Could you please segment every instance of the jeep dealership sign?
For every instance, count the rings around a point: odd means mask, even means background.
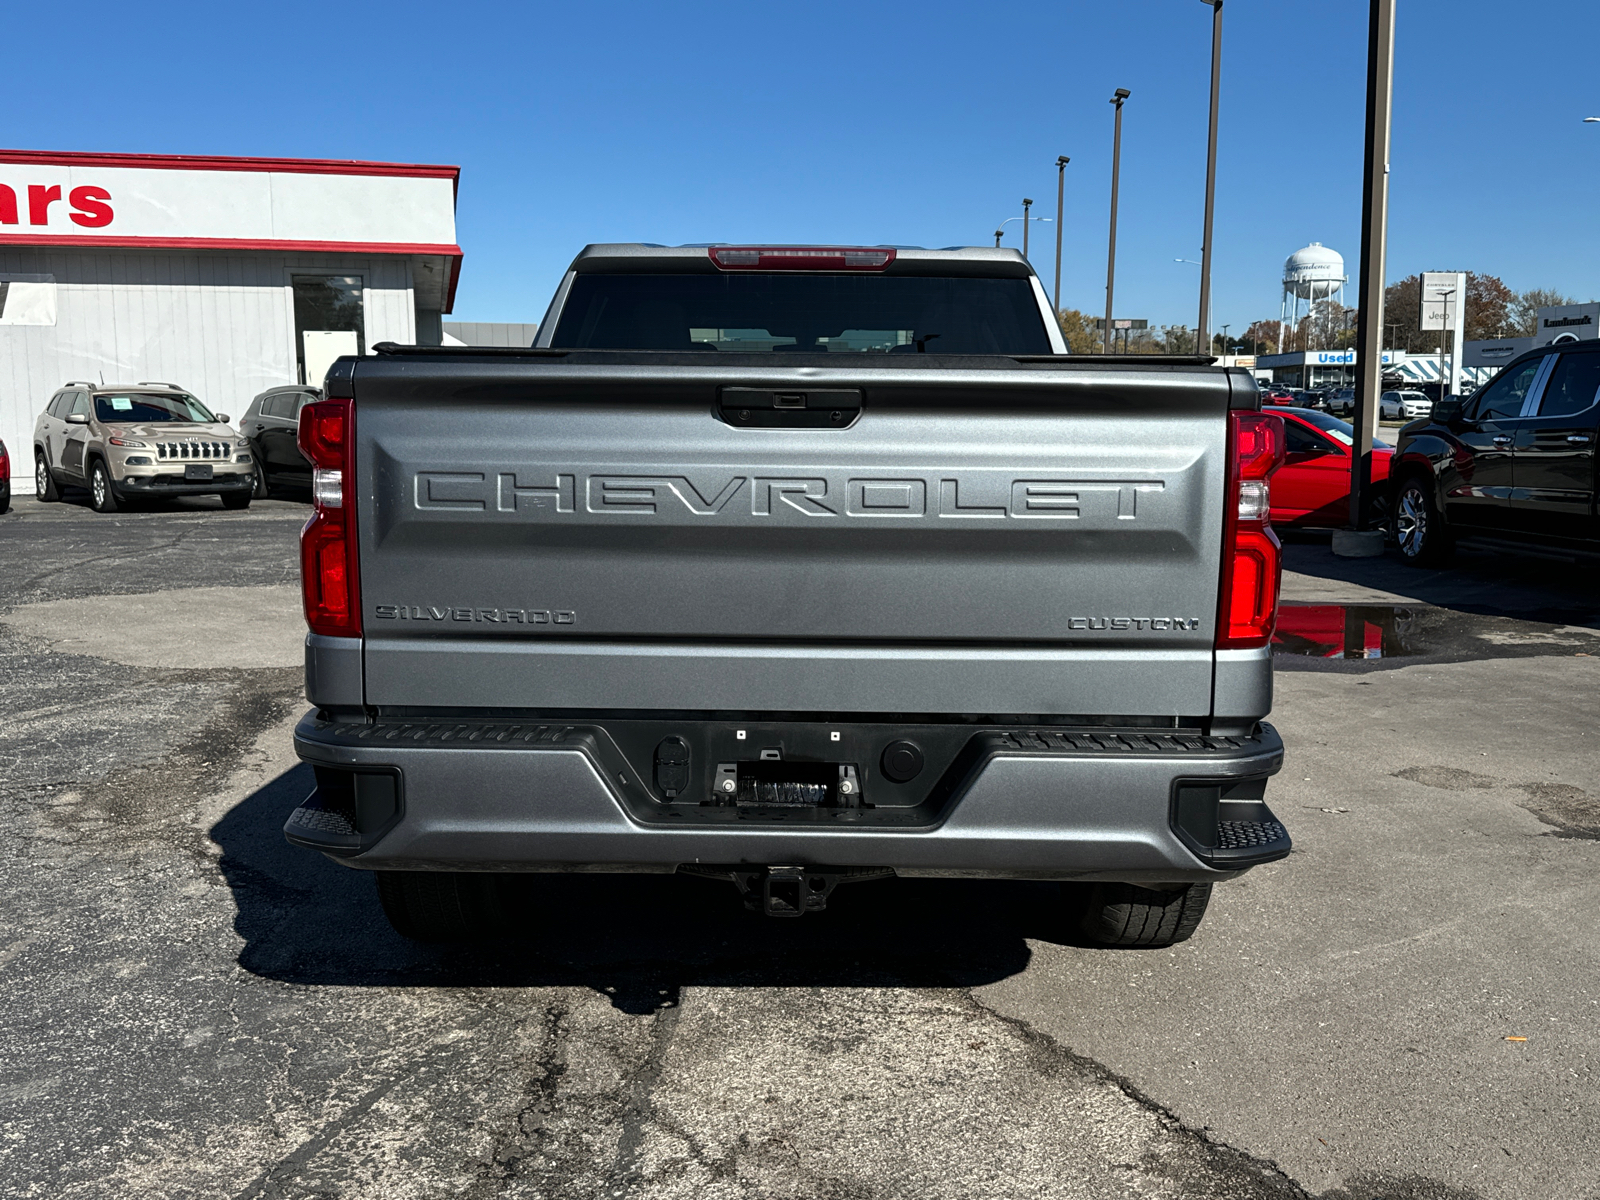
[[[0,151],[0,244],[25,245],[57,244],[259,249],[354,250],[460,256],[455,243],[454,207],[456,167],[355,162],[88,154]]]

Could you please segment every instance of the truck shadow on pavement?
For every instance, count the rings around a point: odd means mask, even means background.
[[[792,920],[770,919],[746,911],[731,884],[680,876],[526,875],[504,935],[472,946],[433,948],[394,934],[381,911],[371,873],[347,868],[284,841],[282,825],[313,785],[309,769],[298,765],[236,804],[209,832],[222,851],[219,865],[235,899],[240,966],[257,975],[298,985],[454,987],[585,986],[604,994],[622,1011],[645,1014],[676,1003],[681,986],[973,987],[1020,973],[1031,959],[1027,939],[1068,942],[1059,888],[1052,884],[954,880],[885,880],[848,885],[837,890],[826,912]]]
[[[1375,558],[1341,558],[1332,554],[1327,535],[1294,530],[1278,530],[1284,547],[1284,569],[1333,585],[1344,584],[1402,595],[1425,604],[1458,612],[1557,623],[1600,625],[1600,564],[1555,561],[1548,558],[1501,553],[1470,546],[1459,549],[1448,566],[1424,569],[1405,564],[1392,546]]]

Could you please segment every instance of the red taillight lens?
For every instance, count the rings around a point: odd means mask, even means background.
[[[1264,480],[1282,463],[1286,452],[1286,434],[1282,415],[1251,411],[1232,413],[1234,458],[1240,480]]]
[[[302,408],[299,417],[297,440],[300,449],[315,469],[339,470],[343,469],[349,429],[351,401],[347,400],[326,400],[308,404]]]
[[[356,637],[362,636],[354,495],[354,406],[350,399],[331,399],[306,405],[299,415],[298,445],[313,466],[313,514],[301,533],[302,586],[306,619],[313,633],[327,636]]]
[[[0,443],[0,482],[9,482],[10,478],[10,461],[8,452],[4,445]]]
[[[1282,463],[1287,446],[1282,416],[1252,411],[1230,413],[1228,486],[1225,501],[1223,552],[1216,645],[1220,649],[1256,648],[1267,645],[1273,633],[1281,578],[1281,547],[1269,524],[1269,476]]]
[[[883,247],[719,247],[709,247],[708,254],[712,262],[721,270],[798,271],[882,271],[895,261],[896,249]]]

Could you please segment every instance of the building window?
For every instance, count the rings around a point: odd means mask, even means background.
[[[310,275],[294,274],[292,278],[297,361],[301,384],[320,387],[329,364],[342,355],[358,355],[366,352],[362,277],[357,275]]]

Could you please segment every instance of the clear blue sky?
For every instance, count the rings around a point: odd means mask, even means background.
[[[131,5],[84,1],[16,7],[8,17],[8,102],[0,142],[17,148],[351,158],[460,163],[459,239],[467,254],[455,317],[470,320],[539,320],[563,268],[583,243],[608,240],[983,244],[1026,194],[1054,216],[1056,154],[1069,154],[1064,303],[1102,308],[1113,88],[1127,86],[1117,310],[1158,323],[1194,323],[1197,268],[1172,261],[1199,257],[1210,14],[1198,0],[996,5],[813,2],[780,6],[745,3]],[[1600,294],[1600,127],[1580,120],[1600,113],[1600,3],[1529,7],[1476,0],[1399,0],[1390,280],[1427,268],[1498,273],[1512,288],[1553,287],[1587,299]],[[1342,251],[1352,272],[1358,253],[1366,5],[1357,1],[1227,0],[1215,279],[1216,325],[1275,315],[1282,259],[1313,239]],[[1054,227],[1040,225],[1033,259],[1049,283]]]

